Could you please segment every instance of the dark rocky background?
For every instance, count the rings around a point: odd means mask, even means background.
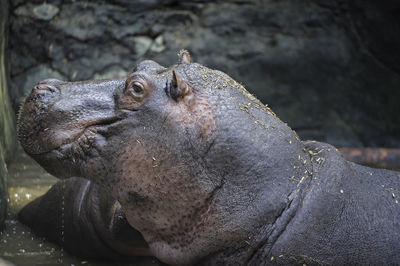
[[[176,0],[131,0],[76,1],[68,0],[41,1],[33,0],[13,0],[11,4],[9,55],[11,82],[10,92],[14,108],[18,107],[23,98],[38,80],[51,77],[67,80],[83,80],[123,76],[141,59],[153,59],[166,66],[176,63],[178,51],[182,48],[188,49],[195,61],[228,73],[267,104],[304,139],[322,140],[338,146],[367,146],[400,147],[400,1],[388,0],[232,0],[228,1]]]

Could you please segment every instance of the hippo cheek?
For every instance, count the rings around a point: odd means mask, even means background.
[[[191,178],[192,174],[190,169],[178,161],[179,154],[169,153],[158,151],[146,151],[146,141],[141,139],[140,143],[130,143],[118,152],[119,156],[113,164],[114,181],[103,187],[115,198],[119,201],[130,225],[140,232],[146,241],[152,248],[158,258],[167,261],[173,256],[164,250],[179,250],[181,245],[194,241],[194,234],[203,227],[205,217],[212,212],[211,203],[215,186],[212,182],[203,181],[203,187]]]

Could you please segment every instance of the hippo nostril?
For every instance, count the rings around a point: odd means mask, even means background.
[[[55,92],[56,90],[56,88],[54,86],[46,84],[40,84],[35,86],[35,90],[46,90],[51,92]]]
[[[48,90],[48,87],[45,85],[38,85],[34,87],[36,88],[34,89],[39,90]]]

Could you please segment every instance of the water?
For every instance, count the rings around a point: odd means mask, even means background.
[[[151,266],[161,265],[155,259],[149,258],[139,263],[115,263],[96,261],[89,261],[75,257],[62,250],[62,248],[47,241],[43,238],[36,236],[29,228],[18,222],[15,218],[16,213],[24,206],[31,201],[48,191],[51,186],[57,182],[57,179],[46,172],[35,162],[19,148],[16,155],[13,160],[8,166],[10,177],[8,181],[9,205],[9,210],[8,217],[6,221],[6,229],[0,233],[0,257],[17,265],[94,265],[128,265]],[[0,259],[0,266],[2,264]]]

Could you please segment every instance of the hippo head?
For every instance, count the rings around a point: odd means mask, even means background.
[[[98,184],[120,202],[131,225],[141,232],[156,257],[169,264],[191,264],[211,258],[217,260],[240,254],[241,258],[248,259],[255,251],[273,232],[276,220],[290,203],[290,194],[300,184],[290,181],[290,177],[307,176],[308,157],[296,134],[276,117],[270,109],[259,102],[238,83],[222,72],[210,69],[196,63],[191,63],[189,54],[183,50],[179,55],[179,62],[168,69],[150,60],[141,62],[125,79],[67,82],[51,79],[45,80],[36,85],[21,108],[19,120],[19,138],[24,149],[49,172],[60,178],[75,176],[87,178]]]

